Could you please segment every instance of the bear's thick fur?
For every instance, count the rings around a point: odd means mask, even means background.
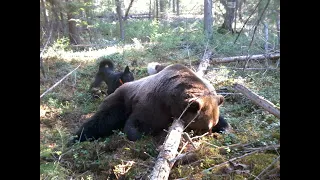
[[[218,124],[212,128],[212,132],[219,132],[217,133],[227,132],[231,130],[232,128],[231,126],[224,117],[220,115],[219,118]],[[152,63],[148,63],[147,70],[148,70],[148,74],[151,75],[155,74],[159,72],[165,68],[166,66],[166,65],[158,63],[159,62],[150,62]],[[197,73],[195,73],[204,83],[209,89],[212,94],[216,95],[216,91],[212,84],[206,79],[202,77]]]
[[[149,134],[154,135],[168,128],[175,118],[179,117],[187,106],[190,105],[181,118],[187,125],[193,119],[195,121],[190,124],[188,128],[198,130],[211,131],[214,126],[219,122],[219,107],[224,101],[224,97],[215,93],[211,93],[206,85],[191,69],[179,64],[175,64],[166,67],[159,73],[145,77],[135,81],[125,83],[117,89],[103,101],[98,110],[88,121],[84,123],[76,133],[80,142],[89,139],[96,139],[110,135],[112,131],[123,127],[124,132],[130,140],[134,141],[141,138],[142,134]]]

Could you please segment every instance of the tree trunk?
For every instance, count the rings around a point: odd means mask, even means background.
[[[261,107],[278,118],[280,119],[280,111],[274,104],[269,101],[265,99],[261,96],[258,95],[249,89],[242,85],[235,83],[233,86],[233,88],[245,95],[248,99],[252,100],[255,104]]]
[[[267,59],[272,60],[276,60],[280,58],[280,53],[274,53],[272,54],[261,54],[259,55],[243,56],[228,57],[222,58],[212,58],[211,62],[212,64],[219,63],[226,63],[238,61],[255,60],[265,60]]]
[[[160,17],[163,19],[167,19],[168,16],[167,11],[167,3],[168,5],[167,0],[161,0],[159,1],[160,3]]]
[[[149,0],[149,19],[151,19],[151,15],[153,14],[152,11],[152,0]]]
[[[45,2],[44,1],[46,0],[41,0],[40,3],[41,8],[40,8],[42,12],[44,20],[44,24],[45,22],[44,26],[46,29],[47,31],[48,27],[48,19],[46,13],[46,9]]]
[[[175,8],[176,4],[175,0],[172,0],[172,12],[175,13],[176,12]]]
[[[60,12],[60,20],[61,28],[63,35],[67,35],[67,30],[65,22],[65,18],[63,12]]]
[[[180,0],[176,0],[176,12],[178,17],[180,14],[180,8],[179,3],[180,5]]]
[[[237,9],[239,16],[238,14],[239,18],[239,21],[243,22],[242,11],[242,5],[247,1],[245,0],[238,0],[237,3]]]
[[[54,32],[58,32],[56,33],[62,32],[62,29],[59,16],[58,13],[59,7],[58,9],[57,3],[59,3],[55,0],[52,0],[51,3],[52,3],[51,6],[51,10],[54,17],[54,21],[53,25],[54,29]]]
[[[43,64],[43,60],[41,56],[40,59],[40,68],[44,78],[46,78],[46,75],[45,70]]]
[[[280,48],[280,13],[278,13],[276,25],[277,27],[277,32],[278,40],[279,50]]]
[[[204,31],[206,35],[206,37],[210,39],[212,38],[213,30],[213,24],[212,7],[212,0],[204,0]]]
[[[122,8],[122,2],[123,4],[122,0],[115,0],[116,2],[116,10],[118,17],[119,21],[120,35],[120,39],[123,41],[125,37],[124,27],[123,22],[123,14],[122,10],[121,6]]]
[[[159,0],[155,0],[155,7],[154,5],[155,9],[155,19],[158,20],[159,20]]]
[[[176,160],[175,157],[176,157],[182,134],[184,127],[184,125],[180,119],[176,119],[172,124],[172,125],[169,129],[168,135],[167,136],[162,146],[162,148],[158,156],[152,171],[149,177],[150,180],[167,180],[169,176],[170,171]]]
[[[234,20],[235,15],[236,1],[237,0],[220,0],[220,1],[224,6],[226,10],[226,13],[224,15],[224,21],[221,27],[219,28],[222,29],[227,30],[229,32],[233,32],[232,24]],[[221,30],[220,31],[221,33]]]
[[[265,52],[267,55],[269,51],[269,47],[268,38],[269,38],[268,33],[268,26],[267,22],[262,22],[262,23],[264,27],[265,39],[264,50],[265,48]]]
[[[74,45],[81,44],[80,39],[80,35],[79,37],[78,31],[76,26],[76,22],[72,11],[72,8],[70,8],[70,3],[67,9],[67,16],[68,24],[69,36],[70,44]],[[66,3],[71,2],[70,0],[66,0]]]

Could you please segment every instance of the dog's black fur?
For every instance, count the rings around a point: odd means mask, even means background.
[[[219,120],[217,124],[212,128],[212,132],[214,132],[221,133],[230,131],[232,128],[231,126],[227,121],[221,114],[219,117]]]
[[[98,88],[104,80],[108,87],[107,94],[109,95],[111,94],[119,87],[124,83],[129,82],[134,80],[134,77],[128,66],[126,66],[125,70],[122,72],[115,72],[114,69],[114,65],[112,61],[108,59],[104,59],[100,62],[98,71],[96,74],[94,81],[90,86],[90,91],[94,94],[98,92]],[[103,90],[101,93],[106,94]],[[107,65],[108,67],[105,66]]]

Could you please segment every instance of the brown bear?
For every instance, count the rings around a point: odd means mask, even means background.
[[[220,115],[219,118],[217,125],[212,128],[212,132],[216,132],[221,133],[230,131],[232,128],[231,126],[224,117]],[[164,69],[166,66],[166,65],[158,63],[159,62],[150,62],[152,63],[148,63],[147,68],[149,76],[157,73]],[[201,75],[196,72],[195,74],[200,78],[209,89],[212,94],[215,95],[216,95],[216,91],[212,84],[206,79],[202,77],[201,76]]]
[[[96,139],[111,135],[113,130],[122,128],[128,139],[134,141],[139,139],[144,134],[156,135],[169,127],[173,120],[179,117],[188,105],[190,105],[181,117],[186,126],[192,119],[193,121],[188,128],[195,130],[211,131],[214,126],[219,122],[219,107],[224,101],[224,97],[211,92],[203,81],[190,69],[180,64],[175,64],[168,66],[158,73],[140,79],[135,81],[125,83],[117,89],[102,102],[98,110],[88,121],[84,123],[76,133],[77,138],[80,142],[90,139]]]

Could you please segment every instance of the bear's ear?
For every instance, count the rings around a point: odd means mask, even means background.
[[[224,97],[221,95],[217,95],[218,105],[221,105],[224,101]]]
[[[130,71],[128,66],[127,65],[124,71],[124,73],[129,73]]]
[[[203,103],[201,99],[199,98],[193,98],[189,100],[189,103],[191,103],[188,109],[188,110],[192,112],[196,112],[200,110],[202,106]]]

